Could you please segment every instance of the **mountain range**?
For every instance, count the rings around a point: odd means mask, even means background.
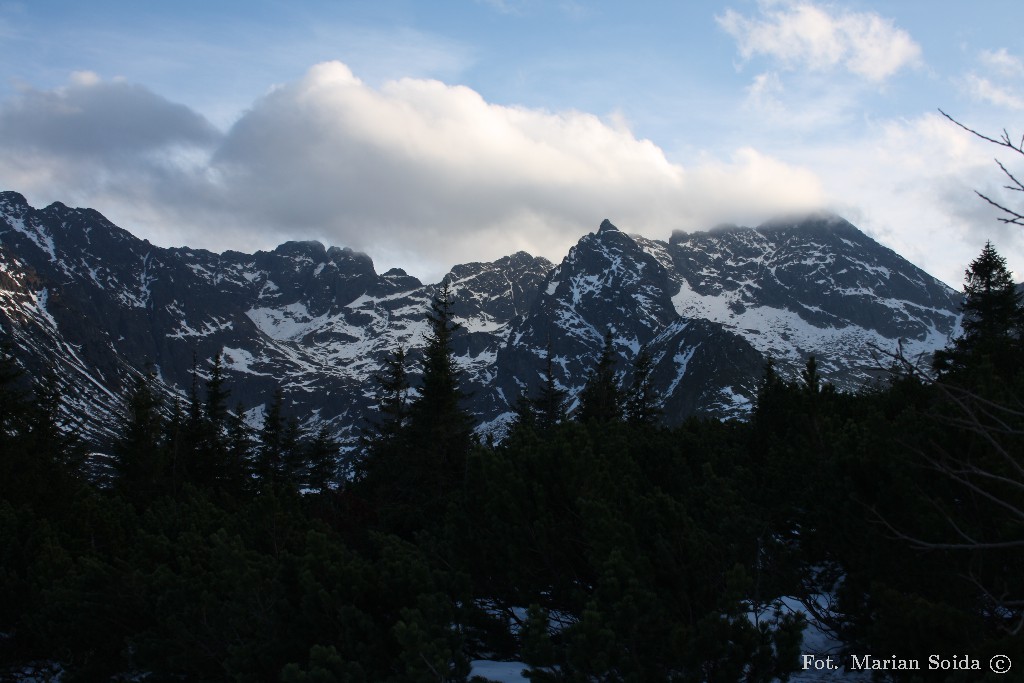
[[[654,362],[653,383],[662,399],[666,423],[675,424],[694,414],[739,419],[749,413],[769,357],[783,374],[794,376],[813,354],[823,376],[839,388],[854,390],[885,374],[885,354],[901,349],[910,358],[944,347],[958,328],[960,295],[838,216],[819,214],[769,222],[755,228],[722,225],[706,232],[672,233],[667,242],[625,233],[607,220],[579,240],[558,264],[521,252],[497,260],[455,265],[440,283],[425,284],[398,268],[379,274],[367,254],[314,242],[287,242],[270,251],[214,253],[199,249],[158,247],[113,224],[96,211],[55,204],[36,210],[18,192],[0,192],[0,329],[20,365],[32,376],[45,377],[63,393],[66,416],[98,446],[113,436],[124,412],[123,400],[140,376],[149,373],[168,396],[187,398],[194,374],[206,378],[218,353],[232,400],[257,425],[280,386],[287,410],[309,428],[326,424],[343,442],[352,444],[374,411],[377,375],[399,345],[407,350],[414,383],[431,301],[447,282],[460,329],[454,345],[468,408],[484,432],[501,436],[518,398],[539,389],[550,352],[556,381],[573,407],[610,329],[619,371],[627,383],[636,354],[645,348]]]

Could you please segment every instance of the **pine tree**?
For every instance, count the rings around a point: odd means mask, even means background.
[[[226,440],[227,468],[233,487],[239,491],[243,491],[249,488],[251,484],[252,460],[254,444],[253,431],[245,420],[244,407],[239,402],[232,413],[227,415]]]
[[[962,334],[948,348],[936,353],[934,365],[937,370],[948,371],[959,369],[986,358],[1000,370],[1020,368],[1019,355],[1024,334],[1024,307],[1004,258],[1000,256],[989,241],[965,272],[964,297],[961,305],[962,317]]]
[[[511,431],[524,430],[534,430],[537,426],[537,413],[535,401],[529,397],[525,391],[520,392],[512,406],[515,417],[511,425]]]
[[[815,355],[809,356],[804,369],[801,373],[801,378],[805,392],[810,395],[815,395],[821,392],[822,381],[817,369],[817,364]]]
[[[611,422],[620,420],[622,416],[622,396],[616,380],[615,361],[612,332],[610,327],[605,334],[603,348],[597,364],[580,394],[579,420],[583,422]]]
[[[175,397],[170,416],[166,423],[164,440],[167,446],[167,455],[172,489],[176,495],[185,479],[186,456],[189,440],[187,436],[187,424],[180,398]]]
[[[32,450],[39,455],[65,467],[69,471],[81,473],[86,464],[86,453],[83,443],[77,438],[76,429],[62,419],[63,393],[58,380],[52,372],[48,371],[33,382],[34,400],[29,415],[28,423],[31,435]]]
[[[271,404],[264,417],[263,425],[260,434],[260,438],[257,467],[257,475],[261,481],[263,487],[272,482],[279,482],[284,479],[285,465],[284,460],[285,456],[284,451],[285,426],[282,414],[283,398],[282,390],[278,386],[275,390]]]
[[[470,442],[472,420],[460,405],[464,397],[459,387],[460,373],[454,360],[453,337],[460,326],[454,319],[452,311],[452,297],[449,285],[446,281],[431,306],[427,316],[429,328],[421,367],[422,377],[419,395],[410,407],[410,427],[414,443],[438,464],[453,464],[463,458]]]
[[[4,450],[9,440],[16,434],[24,430],[27,410],[27,394],[19,385],[22,380],[22,373],[15,362],[13,351],[6,341],[0,351],[0,451]]]
[[[218,351],[213,360],[209,378],[206,383],[206,416],[212,425],[215,432],[219,435],[223,433],[228,412],[227,407],[227,401],[230,395],[230,391],[224,388],[224,383],[222,361],[222,354]]]
[[[548,342],[545,363],[544,381],[535,397],[531,398],[526,391],[521,392],[512,406],[516,416],[511,426],[511,431],[517,431],[522,429],[546,431],[566,419],[565,405],[567,392],[559,388],[554,376],[554,364],[550,341]]]
[[[139,377],[128,403],[128,412],[121,430],[120,437],[114,446],[115,461],[120,480],[120,487],[134,497],[141,500],[150,499],[163,489],[169,479],[165,422],[161,414],[161,403],[152,386],[153,374],[146,374]]]
[[[331,435],[327,425],[322,425],[313,439],[305,446],[304,455],[306,470],[306,484],[308,488],[323,492],[327,491],[337,471],[337,462],[339,447]]]
[[[446,282],[432,303],[427,316],[429,327],[421,365],[422,377],[418,394],[408,407],[408,422],[394,437],[374,442],[362,465],[365,474],[356,483],[356,490],[373,502],[383,528],[408,538],[442,517],[465,481],[467,457],[471,443],[471,419],[460,406],[463,395],[459,388],[459,374],[453,355],[453,336],[458,327],[452,315],[451,292]]]
[[[965,317],[963,325],[966,338],[1007,337],[1017,333],[1021,322],[1021,294],[1017,291],[1005,259],[997,253],[991,242],[986,242],[984,249],[965,272],[964,299],[963,310]]]
[[[198,360],[197,353],[193,351],[192,363],[190,373],[191,381],[190,385],[189,400],[188,425],[190,431],[194,434],[199,433],[202,416],[202,404],[199,397],[199,383]]]
[[[626,418],[628,423],[635,426],[648,425],[653,425],[660,419],[663,413],[660,400],[652,382],[653,360],[646,348],[641,348],[634,362],[632,383],[626,397],[625,408]]]
[[[6,341],[0,351],[0,499],[16,503],[24,500],[30,503],[37,485],[45,487],[49,472],[33,449],[30,440],[30,416],[33,409],[32,397],[24,388],[24,376],[16,363],[11,346]]]
[[[390,358],[385,359],[383,373],[374,376],[379,388],[379,398],[377,410],[381,417],[372,426],[368,441],[372,444],[379,441],[386,441],[394,439],[407,426],[409,410],[408,398],[410,387],[406,366],[406,354],[404,348],[399,344]]]
[[[559,388],[554,377],[554,363],[550,339],[547,345],[545,364],[545,380],[538,396],[533,402],[535,410],[537,426],[541,430],[548,430],[566,419],[566,400],[567,392]]]
[[[302,478],[302,471],[305,465],[303,456],[302,431],[298,420],[294,415],[285,420],[281,441],[282,481],[295,485],[299,484]]]
[[[226,437],[228,417],[227,402],[230,392],[224,386],[221,354],[217,353],[213,359],[209,376],[205,382],[205,400],[199,426],[198,439],[195,448],[198,467],[196,482],[202,485],[233,489],[237,488],[234,480],[236,476],[230,461]]]

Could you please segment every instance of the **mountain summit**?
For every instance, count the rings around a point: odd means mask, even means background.
[[[627,377],[639,350],[646,347],[654,363],[654,382],[671,423],[693,414],[742,417],[749,409],[769,356],[785,372],[795,373],[813,353],[826,377],[841,387],[854,388],[879,373],[876,349],[927,353],[943,346],[958,324],[958,294],[839,218],[816,216],[795,221],[683,234],[661,241],[623,233],[606,218],[596,232],[583,236],[557,266],[523,251],[492,262],[457,265],[444,278],[454,297],[454,314],[463,325],[455,350],[471,409],[484,430],[501,432],[519,395],[530,395],[540,385],[547,349],[551,348],[557,383],[575,400],[610,330],[620,375]],[[152,373],[170,395],[186,396],[194,371],[203,378],[219,353],[232,399],[258,422],[280,385],[292,414],[311,425],[325,425],[345,441],[354,440],[376,400],[376,376],[397,346],[408,350],[414,385],[428,305],[439,285],[426,285],[397,268],[378,275],[369,255],[316,242],[288,242],[269,252],[216,254],[186,247],[165,250],[133,236],[94,211],[55,204],[35,210],[18,193],[0,192],[0,326],[21,364],[33,374],[51,373],[87,436],[102,442],[123,410],[121,400],[142,373]]]

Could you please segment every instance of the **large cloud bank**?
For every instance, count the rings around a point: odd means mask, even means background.
[[[267,248],[286,238],[312,238],[368,251],[382,265],[402,265],[434,279],[453,263],[494,258],[521,249],[559,259],[569,245],[607,216],[627,230],[664,238],[674,229],[699,229],[721,221],[751,222],[781,212],[816,208],[824,199],[816,176],[744,147],[725,159],[700,159],[691,168],[670,162],[654,143],[638,138],[623,125],[582,112],[553,112],[489,103],[471,89],[423,79],[402,79],[371,89],[339,61],[316,65],[302,79],[275,89],[256,102],[226,131],[219,131],[196,112],[137,85],[76,73],[67,86],[53,91],[26,89],[0,109],[0,183],[40,203],[56,200],[95,206],[124,226],[160,244],[187,244],[219,250]]]

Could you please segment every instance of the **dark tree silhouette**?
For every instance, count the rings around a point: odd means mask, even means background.
[[[598,361],[580,395],[579,419],[583,422],[610,422],[620,420],[622,416],[622,395],[617,383],[615,370],[616,356],[614,350],[612,332],[610,328],[606,331],[602,351]]]

